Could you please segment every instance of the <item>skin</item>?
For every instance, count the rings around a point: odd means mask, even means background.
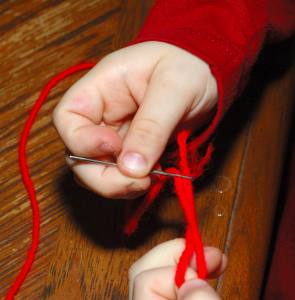
[[[197,278],[195,259],[192,260],[186,274],[185,283],[178,289],[174,283],[174,277],[177,263],[185,245],[184,239],[176,239],[161,244],[152,249],[132,265],[129,271],[129,300],[219,300],[221,299],[211,286],[205,281]],[[225,255],[220,252],[217,248],[211,247],[205,247],[205,255],[209,276],[209,278],[215,278],[221,275],[225,268],[227,263],[227,259]]]
[[[147,191],[151,183],[149,173],[162,154],[168,142],[180,128],[188,127],[193,129],[201,125],[216,105],[217,99],[217,91],[216,82],[206,63],[188,52],[170,44],[159,42],[145,42],[116,51],[103,58],[96,66],[69,89],[55,108],[53,116],[55,126],[66,146],[72,153],[83,156],[114,160],[118,162],[118,168],[100,166],[96,165],[67,161],[74,172],[78,181],[89,189],[102,196],[109,198],[135,198]]]

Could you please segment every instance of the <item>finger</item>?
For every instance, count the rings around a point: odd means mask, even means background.
[[[177,299],[180,300],[219,300],[221,299],[213,288],[205,281],[198,279],[193,279],[185,282],[177,292]]]
[[[103,120],[104,104],[104,97],[98,85],[96,77],[92,75],[93,69],[69,89],[55,109],[53,115],[53,120],[59,134],[70,151],[78,155],[94,157],[109,153],[118,153],[121,149],[122,140],[116,131],[116,127],[105,126]],[[95,71],[98,73],[97,77],[100,78],[99,72]]]
[[[170,72],[157,71],[152,77],[144,99],[139,108],[131,124],[123,143],[123,148],[119,158],[119,166],[122,172],[128,175],[136,177],[146,176],[158,160],[164,150],[167,143],[172,132],[187,111],[188,103],[193,101],[194,96],[190,89],[185,82],[181,82],[174,78],[170,73],[175,74],[174,72]]]
[[[129,271],[129,287],[130,295],[133,288],[133,281],[136,276],[142,272],[150,269],[169,266],[176,266],[183,251],[185,246],[185,239],[173,239],[175,240],[168,241],[156,246],[132,265]],[[207,265],[209,276],[210,278],[213,275],[217,277],[223,272],[225,268],[227,263],[227,259],[225,255],[223,255],[219,249],[212,247],[204,247],[205,254],[205,258]],[[190,265],[191,268],[195,270],[197,269],[194,258],[192,258]]]
[[[207,263],[208,273],[208,279],[216,278],[220,276],[225,270],[227,265],[228,260],[226,255],[221,252],[218,248],[209,246],[205,246],[204,248],[205,258]],[[196,254],[194,253],[190,262],[190,267],[194,269],[195,270],[197,270],[196,259]]]
[[[169,266],[171,267],[164,267],[151,269],[144,271],[137,275],[134,279],[134,289],[129,296],[129,300],[159,300],[176,299],[177,296],[174,281],[175,267]],[[195,271],[189,268],[186,277],[186,281],[196,277]]]
[[[138,179],[125,176],[115,167],[108,167],[91,164],[77,162],[70,159],[66,158],[67,163],[74,172],[80,183],[85,186],[92,191],[106,198],[121,199],[131,199],[137,197],[147,191],[152,180],[148,177]]]

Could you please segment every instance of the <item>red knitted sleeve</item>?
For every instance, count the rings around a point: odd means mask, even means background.
[[[147,41],[163,41],[180,47],[201,58],[209,64],[212,72],[218,82],[219,98],[222,97],[224,102],[223,111],[228,107],[242,85],[240,81],[246,78],[264,42],[268,36],[275,38],[282,38],[290,34],[295,29],[295,1],[291,0],[157,0],[140,33],[132,43],[137,43]]]

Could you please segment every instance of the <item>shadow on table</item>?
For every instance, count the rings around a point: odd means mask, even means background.
[[[133,248],[149,239],[155,232],[166,227],[173,228],[178,231],[183,227],[181,224],[170,224],[164,223],[158,218],[157,213],[159,206],[163,205],[164,201],[167,201],[167,192],[164,191],[160,201],[156,201],[152,208],[142,219],[137,231],[129,238],[123,234],[123,227],[127,220],[127,204],[131,212],[139,205],[143,199],[141,198],[132,201],[128,200],[116,200],[103,198],[77,185],[69,171],[61,177],[60,189],[62,192],[62,198],[69,209],[71,216],[81,231],[98,244],[107,248],[113,248],[124,247]]]

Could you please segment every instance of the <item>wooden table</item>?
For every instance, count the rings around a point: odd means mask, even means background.
[[[135,35],[143,21],[152,1],[142,0],[92,0],[84,1],[36,0],[20,1],[0,1],[0,40],[1,60],[0,71],[1,152],[0,169],[1,194],[0,209],[0,295],[2,299],[24,261],[31,238],[31,210],[19,173],[17,159],[17,146],[19,135],[27,115],[44,84],[54,75],[77,62],[88,60],[98,61],[101,57],[123,45]],[[218,246],[229,256],[229,268],[218,281],[212,282],[225,299],[258,299],[263,279],[288,133],[294,96],[294,72],[284,69],[284,61],[289,51],[276,48],[270,58],[264,54],[249,86],[241,99],[225,119],[216,137],[216,153],[206,178],[196,184],[196,198],[203,238],[206,244]],[[152,211],[146,214],[136,235],[130,240],[123,239],[121,232],[123,221],[124,201],[102,199],[78,187],[64,164],[63,146],[52,125],[51,118],[52,109],[68,87],[83,74],[79,74],[65,80],[54,89],[40,114],[29,141],[29,165],[36,188],[42,216],[40,245],[35,264],[16,299],[87,299],[118,300],[127,298],[127,271],[131,263],[153,246],[161,242],[181,235],[183,230],[183,219],[180,207],[175,198],[168,194],[161,196]]]

